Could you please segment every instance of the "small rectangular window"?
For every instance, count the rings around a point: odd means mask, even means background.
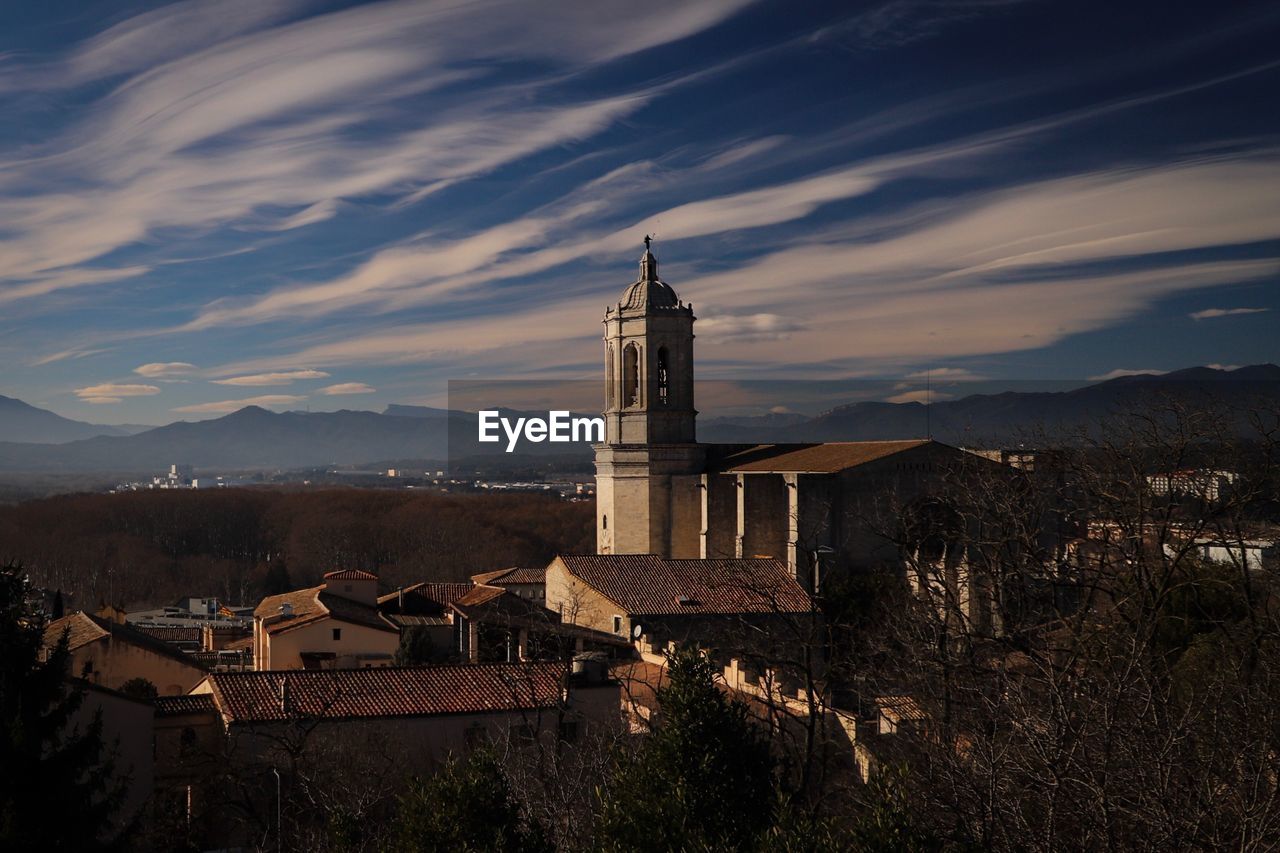
[[[333,628],[332,631],[332,639],[335,641],[341,641],[341,628]]]
[[[619,615],[613,615],[613,632],[616,634],[622,634],[623,630],[622,625],[623,617]]]

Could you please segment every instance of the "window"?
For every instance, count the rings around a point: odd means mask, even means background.
[[[608,523],[607,514],[602,516],[602,529],[607,531],[608,527]]]
[[[668,361],[668,353],[666,347],[660,347],[657,356],[657,399],[659,404],[666,405],[669,401],[669,384]]]
[[[333,628],[332,631],[332,637],[333,641],[340,641],[342,632],[340,628]]]
[[[613,632],[616,634],[623,634],[623,629],[622,625],[623,621],[623,617],[619,615],[613,615]]]
[[[623,407],[631,407],[639,404],[639,348],[633,343],[626,346],[623,356]]]
[[[605,370],[606,384],[606,409],[610,409],[614,407],[615,403],[615,398],[614,375],[615,371],[613,346],[609,346],[607,349]]]

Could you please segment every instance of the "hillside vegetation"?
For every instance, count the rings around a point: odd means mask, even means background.
[[[249,603],[287,583],[298,587],[318,582],[322,573],[337,568],[355,568],[379,573],[386,589],[423,580],[464,580],[472,573],[514,565],[547,563],[555,553],[594,551],[594,506],[589,503],[572,503],[535,495],[446,495],[380,490],[340,489],[309,491],[230,489],[61,496],[0,507],[0,560],[22,561],[36,584],[68,594],[68,607],[94,607],[100,600],[134,607],[165,604],[184,595],[217,596],[233,604]]]

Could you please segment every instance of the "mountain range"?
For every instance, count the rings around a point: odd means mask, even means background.
[[[477,443],[475,414],[443,409],[392,404],[382,412],[344,410],[335,412],[273,412],[251,406],[216,419],[155,427],[103,426],[71,420],[11,398],[0,397],[0,471],[32,473],[57,472],[162,472],[172,463],[186,463],[207,471],[277,470],[334,465],[356,465],[383,460],[437,460],[500,453],[500,446]],[[815,417],[792,414],[700,419],[698,440],[715,443],[775,443],[931,437],[960,446],[992,446],[1016,440],[1023,431],[1038,428],[1070,430],[1085,427],[1114,412],[1161,400],[1217,408],[1242,422],[1245,412],[1260,404],[1280,407],[1280,366],[1265,364],[1229,370],[1199,367],[1168,374],[1127,376],[1066,391],[1017,391],[971,395],[926,406],[920,403],[859,402],[837,406]],[[586,456],[582,445],[534,445],[540,452]]]

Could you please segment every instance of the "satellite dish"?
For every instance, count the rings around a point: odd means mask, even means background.
[[[640,639],[643,633],[643,625],[639,623],[635,623],[633,627],[632,633],[634,639]]]

